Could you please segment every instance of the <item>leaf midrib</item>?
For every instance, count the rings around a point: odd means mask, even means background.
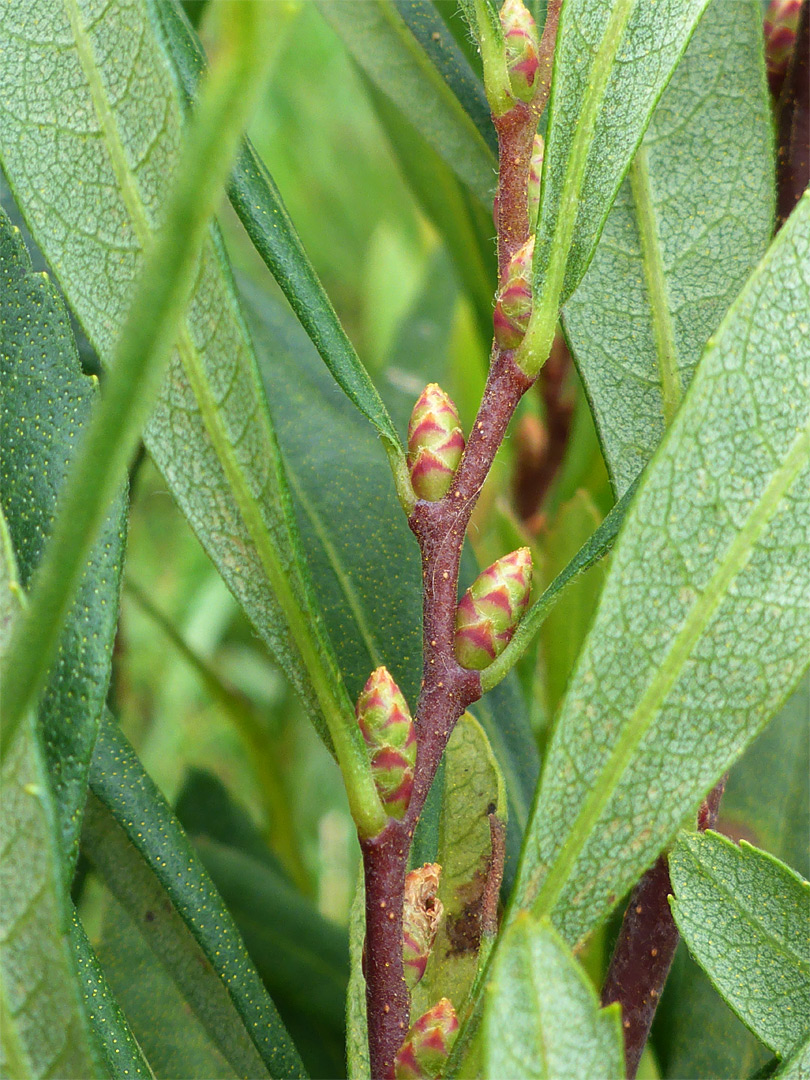
[[[630,180],[640,241],[642,266],[649,302],[660,382],[665,427],[669,427],[679,406],[683,393],[683,389],[669,306],[669,300],[652,194],[647,147],[642,143],[630,168]]]
[[[713,867],[704,862],[690,850],[689,854],[693,861],[696,869],[710,886],[724,897],[732,907],[744,917],[744,921],[756,932],[760,939],[770,944],[775,952],[787,959],[799,969],[806,981],[810,982],[810,962],[792,950],[788,939],[777,937],[776,933],[768,929],[756,916],[755,911],[744,907],[736,893],[720,878],[716,874]],[[676,907],[686,908],[686,900],[676,900]]]
[[[784,497],[810,455],[810,420],[795,437],[781,467],[776,471],[726,552],[704,590],[695,602],[624,730],[583,805],[533,904],[537,916],[550,915],[601,814],[609,802],[637,747],[658,714],[659,708],[674,685],[691,653],[726,594],[731,583],[744,567],[757,541],[778,509]]]
[[[329,678],[307,632],[300,605],[276,556],[262,519],[260,509],[250,491],[224,428],[198,352],[192,341],[186,315],[177,342],[178,352],[198,403],[202,417],[230,485],[231,492],[275,593],[275,597],[285,615],[331,733],[335,737],[340,726],[341,714],[329,687]],[[115,118],[110,109],[92,45],[81,19],[76,0],[63,0],[77,47],[77,51],[116,177],[139,244],[146,251],[151,241],[152,233],[135,179],[126,156]],[[309,625],[317,627],[318,620],[310,613]]]

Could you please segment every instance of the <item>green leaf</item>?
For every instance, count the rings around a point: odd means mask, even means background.
[[[56,287],[45,274],[35,273],[21,236],[0,208],[0,323],[3,327],[0,364],[0,501],[18,562],[22,589],[29,589],[56,515],[57,501],[98,393],[98,381],[83,375],[66,310]],[[117,623],[119,582],[124,544],[124,499],[117,498],[94,545],[59,640],[59,646],[37,714],[39,736],[62,833],[67,874],[75,859],[90,760],[109,681],[112,646]]]
[[[807,765],[810,755],[810,677],[806,676],[797,691],[731,770],[721,806],[718,830],[736,839],[742,837],[775,855],[806,877],[810,874],[810,854],[808,850],[806,824],[810,817],[810,776]],[[670,973],[653,1032],[656,1056],[664,1076],[673,1080],[687,1076],[738,1078],[752,1076],[769,1056],[764,1047],[738,1020],[682,946]]]
[[[541,639],[545,677],[545,696],[548,715],[554,717],[592,620],[607,568],[605,561],[599,561],[586,573],[572,581],[556,606],[549,611],[541,629]],[[575,496],[561,507],[544,539],[543,552],[543,569],[547,585],[566,569],[571,557],[581,545],[587,543],[600,524],[600,516],[588,492],[580,488]]]
[[[79,980],[70,946],[70,912],[60,848],[61,830],[47,772],[40,749],[33,719],[28,717],[3,762],[0,774],[0,1015],[0,1075],[18,1080],[37,1080],[41,1077],[89,1077],[97,1075],[98,1065],[83,1006]],[[23,602],[10,535],[0,509],[0,659],[5,653],[12,627]]]
[[[497,136],[491,117],[491,112],[482,82],[452,34],[437,5],[429,0],[394,0],[398,12],[426,54],[472,121],[494,155],[498,153]],[[458,22],[458,10],[452,14]]]
[[[810,339],[807,312],[810,301],[810,196],[804,197],[707,348],[681,410],[642,479],[613,555],[594,624],[583,648],[552,739],[525,852],[519,891],[520,903],[552,917],[566,939],[576,943],[600,921],[674,833],[679,823],[778,709],[808,665],[810,550],[806,523],[810,508]]]
[[[234,923],[171,811],[147,775],[114,721],[105,715],[92,765],[90,802],[87,811],[82,845],[113,894],[129,913],[218,1048],[237,1074],[282,1076],[302,1076],[301,1062],[254,968],[250,964]]]
[[[524,913],[511,924],[499,946],[487,991],[484,1022],[484,1075],[491,1077],[522,1077],[534,1080],[555,1080],[560,1077],[617,1078],[624,1075],[624,1055],[619,1006],[600,1009],[594,988],[561,939],[548,924],[538,922]]]
[[[153,1074],[111,990],[78,916],[74,911],[71,926],[71,944],[82,987],[88,1019],[103,1052],[108,1074],[112,1077],[132,1077],[138,1080],[153,1080]]]
[[[810,1038],[808,1038],[774,1074],[775,1080],[808,1080],[810,1076]]]
[[[105,889],[101,894],[101,922],[100,933],[94,945],[105,976],[122,1008],[155,1076],[160,1080],[234,1080],[238,1077],[264,1078],[267,1074],[260,1068],[250,1073],[237,1073],[223,1056],[203,1023],[189,1005],[170,972],[143,937],[137,919]],[[113,1072],[115,1079],[123,1074]]]
[[[671,906],[675,921],[690,951],[709,976],[716,989],[748,1027],[779,1056],[787,1056],[810,1031],[810,885],[780,861],[742,841],[739,846],[716,833],[681,835],[669,859],[674,898]]]
[[[385,408],[366,370],[348,338],[313,268],[271,176],[249,141],[245,140],[236,162],[228,188],[231,201],[257,251],[267,265],[336,381],[377,430],[394,456],[402,458],[401,444]],[[195,33],[173,0],[154,0],[168,52],[187,100],[192,101],[205,66],[205,56]]]
[[[605,219],[658,100],[708,0],[675,0],[662,6],[645,0],[567,0],[562,9],[556,44],[534,264],[535,311],[517,360],[529,371],[535,372],[547,357],[555,329],[559,306],[573,293],[590,262]]]
[[[114,342],[130,302],[132,285],[152,241],[178,160],[182,125],[182,105],[151,23],[146,0],[96,13],[89,0],[46,0],[15,19],[0,77],[0,94],[9,111],[1,146],[4,168],[32,230],[104,363],[111,361]],[[202,251],[192,295],[178,334],[177,348],[144,439],[190,523],[255,625],[332,741],[341,764],[357,825],[365,835],[377,832],[385,818],[370,776],[367,755],[314,600],[291,509],[283,469],[255,367],[255,360],[216,229]],[[22,71],[44,67],[54,71],[31,104]],[[196,162],[179,176],[187,188],[198,183]],[[158,275],[144,285],[163,294],[173,292]],[[165,253],[185,251],[164,232]],[[236,50],[233,65],[242,66],[252,50]],[[64,117],[55,142],[49,117]],[[120,348],[134,350],[131,327]],[[101,223],[97,229],[84,228],[85,219]],[[193,206],[195,218],[201,214],[201,196]],[[183,217],[178,213],[175,226],[182,235]]]
[[[348,3],[343,0],[318,0],[319,9],[367,75],[410,119],[461,180],[484,205],[491,205],[497,162],[495,154],[477,126],[400,14],[393,0],[367,0],[363,3]],[[464,62],[459,52],[458,63]]]
[[[491,866],[492,850],[490,814],[496,815],[500,824],[505,826],[506,802],[503,778],[484,730],[470,714],[460,717],[446,748],[437,856],[435,860],[442,868],[438,895],[444,907],[444,912],[424,975],[412,992],[412,1014],[417,1018],[442,997],[449,997],[458,1013],[462,1010],[477,972],[482,944],[482,903]]]
[[[770,242],[774,213],[772,121],[762,55],[761,11],[757,0],[712,0],[654,112],[647,133],[608,216],[590,268],[566,306],[564,320],[567,337],[588,392],[614,486],[621,495],[651,457],[678,406],[709,337]]]
[[[368,1040],[366,1001],[366,985],[362,967],[362,959],[365,937],[365,892],[362,866],[358,874],[358,880],[350,916],[349,932],[350,952],[350,977],[346,1005],[347,1039],[347,1076],[353,1080],[371,1080]]]

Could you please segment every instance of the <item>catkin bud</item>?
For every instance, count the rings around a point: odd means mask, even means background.
[[[372,773],[382,802],[388,814],[396,818],[402,818],[406,812],[412,792],[416,751],[416,738],[414,725],[404,697],[386,668],[381,666],[372,673],[358,699],[356,709],[357,720],[370,753]]]
[[[395,1080],[435,1080],[447,1060],[459,1027],[459,1023],[452,1003],[446,998],[442,998],[412,1025],[404,1042],[395,1056]]]
[[[528,183],[528,214],[530,235],[535,233],[539,212],[542,168],[544,155],[544,140],[540,134],[535,134]]]
[[[498,293],[493,317],[495,338],[500,347],[506,349],[514,349],[521,343],[529,323],[532,310],[532,293],[531,282],[534,251],[534,235],[514,254],[507,269],[504,284]]]
[[[443,906],[437,895],[441,870],[437,863],[424,865],[408,873],[405,883],[403,913],[403,957],[405,978],[409,988],[413,988],[423,976],[443,912]]]
[[[512,92],[515,97],[527,102],[533,98],[539,67],[539,42],[536,24],[532,15],[521,0],[506,0],[499,13],[505,40],[507,68]]]
[[[408,462],[412,484],[417,497],[430,501],[436,501],[442,498],[450,487],[465,446],[465,442],[457,410],[449,396],[435,383],[431,383],[424,390],[415,404],[410,420],[408,431]]]
[[[483,670],[503,651],[511,638],[529,602],[531,586],[532,562],[530,549],[523,547],[500,559],[483,571],[463,596],[457,608],[455,640],[456,657],[460,665],[468,669]]]

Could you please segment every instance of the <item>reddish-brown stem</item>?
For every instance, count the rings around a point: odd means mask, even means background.
[[[778,108],[777,158],[778,226],[782,225],[792,211],[810,181],[810,96],[807,89],[810,84],[810,0],[805,0],[801,8],[795,45],[780,97]]]
[[[470,516],[517,404],[532,382],[514,362],[512,352],[495,349],[480,407],[450,491],[438,502],[418,501],[408,521],[421,550],[423,577],[423,679],[416,715],[417,749],[413,793],[403,821],[391,821],[381,835],[362,842],[366,896],[366,995],[371,1075],[376,1080],[394,1080],[394,1059],[410,1023],[410,999],[404,979],[402,951],[402,907],[405,877],[413,833],[452,729],[463,711],[481,696],[480,673],[461,668],[455,659],[454,638],[461,551]],[[500,152],[497,213],[499,280],[512,253],[528,239],[527,185],[533,141],[539,114],[547,96],[547,84],[530,106],[520,103],[496,121]],[[544,40],[546,53],[545,78],[547,83],[560,0],[552,0]],[[497,916],[497,895],[489,897],[487,929],[490,933]],[[502,836],[493,831],[493,860],[502,862]]]
[[[480,673],[460,667],[455,658],[454,639],[459,567],[462,544],[471,513],[518,402],[532,382],[513,362],[511,352],[495,352],[479,411],[453,484],[445,497],[437,502],[418,501],[409,522],[421,548],[423,572],[423,682],[416,713],[417,753],[413,792],[405,819],[390,822],[382,834],[361,844],[364,862],[366,894],[366,992],[371,1072],[375,1080],[391,1080],[394,1074],[394,1058],[409,1025],[409,997],[404,980],[402,957],[402,897],[412,835],[452,729],[462,712],[481,695]]]
[[[666,855],[661,855],[653,866],[645,873],[632,893],[610,963],[602,994],[602,1004],[621,1003],[627,1078],[634,1080],[679,940],[679,935],[670,911],[669,898],[671,886]],[[714,827],[725,783],[725,776],[710,793],[700,808],[697,823],[700,832]]]

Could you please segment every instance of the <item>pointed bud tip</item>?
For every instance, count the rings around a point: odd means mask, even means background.
[[[412,485],[418,498],[433,502],[441,499],[449,489],[465,447],[465,442],[456,406],[447,394],[435,382],[426,386],[416,403],[412,412],[408,429],[408,462]]]
[[[447,1060],[459,1027],[459,1023],[452,1004],[447,998],[443,998],[422,1015],[412,1026],[395,1059],[395,1080],[435,1080]]]
[[[500,347],[506,349],[516,348],[522,340],[528,327],[532,311],[532,273],[535,239],[533,234],[514,254],[507,268],[503,284],[498,293],[493,319],[495,338]]]
[[[390,816],[400,818],[404,816],[411,798],[416,755],[416,732],[407,702],[386,667],[382,666],[372,672],[357,700],[356,713],[358,723],[369,751],[372,774],[383,805]]]
[[[479,575],[464,595],[457,608],[455,639],[456,658],[461,666],[473,670],[483,670],[501,653],[511,639],[528,605],[531,593],[532,557],[529,547],[523,547],[499,559]]]

